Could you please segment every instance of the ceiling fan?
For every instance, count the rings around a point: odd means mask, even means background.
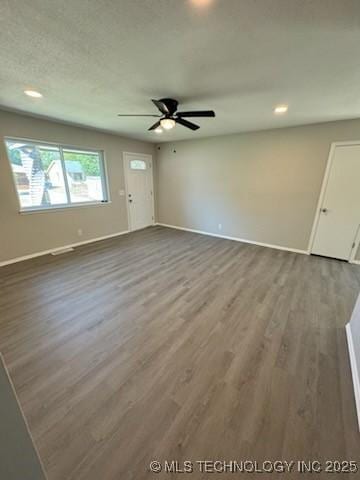
[[[118,116],[141,116],[154,117],[161,118],[148,129],[150,131],[154,130],[155,132],[160,133],[164,130],[161,129],[169,130],[175,127],[176,123],[195,131],[201,127],[185,119],[184,117],[215,117],[215,112],[211,110],[199,111],[191,111],[179,112],[177,111],[178,105],[178,101],[170,98],[164,98],[159,100],[152,99],[153,104],[157,107],[161,114],[118,114]]]

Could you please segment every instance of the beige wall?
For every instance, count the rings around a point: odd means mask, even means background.
[[[157,218],[158,222],[302,250],[307,249],[331,142],[360,140],[360,120],[327,123],[301,127],[288,128],[164,144],[159,145],[157,153]],[[223,230],[217,229],[220,222]]]
[[[298,249],[307,249],[312,224],[331,141],[360,140],[360,120],[354,120],[300,127],[162,144],[156,152],[156,192],[157,218],[159,222]],[[124,189],[124,177],[122,161],[122,151],[154,154],[154,145],[92,130],[0,111],[0,262],[73,243],[128,230],[125,199],[118,194],[118,189]],[[10,166],[7,160],[3,136],[14,136],[104,150],[108,169],[111,204],[106,205],[72,208],[43,213],[20,214]],[[83,229],[83,235],[79,238],[77,228]],[[220,222],[223,230],[217,229]],[[360,249],[356,258],[360,259]]]
[[[154,154],[154,149],[153,145],[108,134],[97,131],[80,128],[12,113],[0,111],[0,263],[21,256],[123,231],[128,229],[126,209],[126,198],[118,194],[119,189],[124,189],[124,176],[122,160],[123,151]],[[25,138],[104,150],[107,165],[111,203],[99,206],[79,207],[65,209],[43,213],[35,213],[19,214],[19,209],[16,191],[14,186],[11,169],[6,154],[4,141],[5,136]],[[80,227],[83,231],[83,235],[79,237],[77,232]]]

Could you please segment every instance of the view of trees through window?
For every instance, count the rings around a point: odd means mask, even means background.
[[[6,140],[7,149],[22,209],[47,208],[54,206],[76,204],[90,202],[106,201],[107,197],[105,184],[103,158],[101,152],[81,150],[66,147],[40,144],[16,140]]]

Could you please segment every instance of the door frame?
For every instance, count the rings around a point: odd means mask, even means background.
[[[153,159],[151,154],[148,154],[123,151],[123,163],[125,191],[126,210],[127,214],[128,230],[130,231],[134,231],[131,224],[131,219],[129,207],[128,194],[128,169],[127,162],[132,156],[135,159],[143,159],[149,162],[149,166],[151,171],[151,191],[152,201],[151,205],[152,209],[152,221],[151,225],[155,225],[155,212],[154,189],[153,166]]]
[[[320,209],[325,197],[325,193],[327,188],[334,156],[335,150],[338,147],[345,146],[360,145],[360,140],[353,141],[333,142],[331,144],[323,179],[319,197],[318,200],[309,242],[308,249],[308,254],[311,254],[313,247],[320,217]],[[349,260],[349,263],[359,264],[359,261],[355,260],[355,256],[359,247],[360,243],[360,228],[359,228],[356,236],[354,242],[355,242],[355,246],[352,250]]]

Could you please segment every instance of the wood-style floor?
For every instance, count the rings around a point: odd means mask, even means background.
[[[360,285],[360,267],[338,261],[286,252],[158,227],[153,227],[139,232],[77,248],[75,252],[56,257],[48,256],[2,268],[0,272],[0,346],[50,480],[106,480],[172,478],[170,474],[150,474],[147,468],[151,460],[304,460],[359,460],[360,446],[344,326],[349,319]],[[240,478],[233,474],[201,474],[196,471],[192,475],[178,474],[179,478]],[[258,474],[264,480],[270,475]]]

